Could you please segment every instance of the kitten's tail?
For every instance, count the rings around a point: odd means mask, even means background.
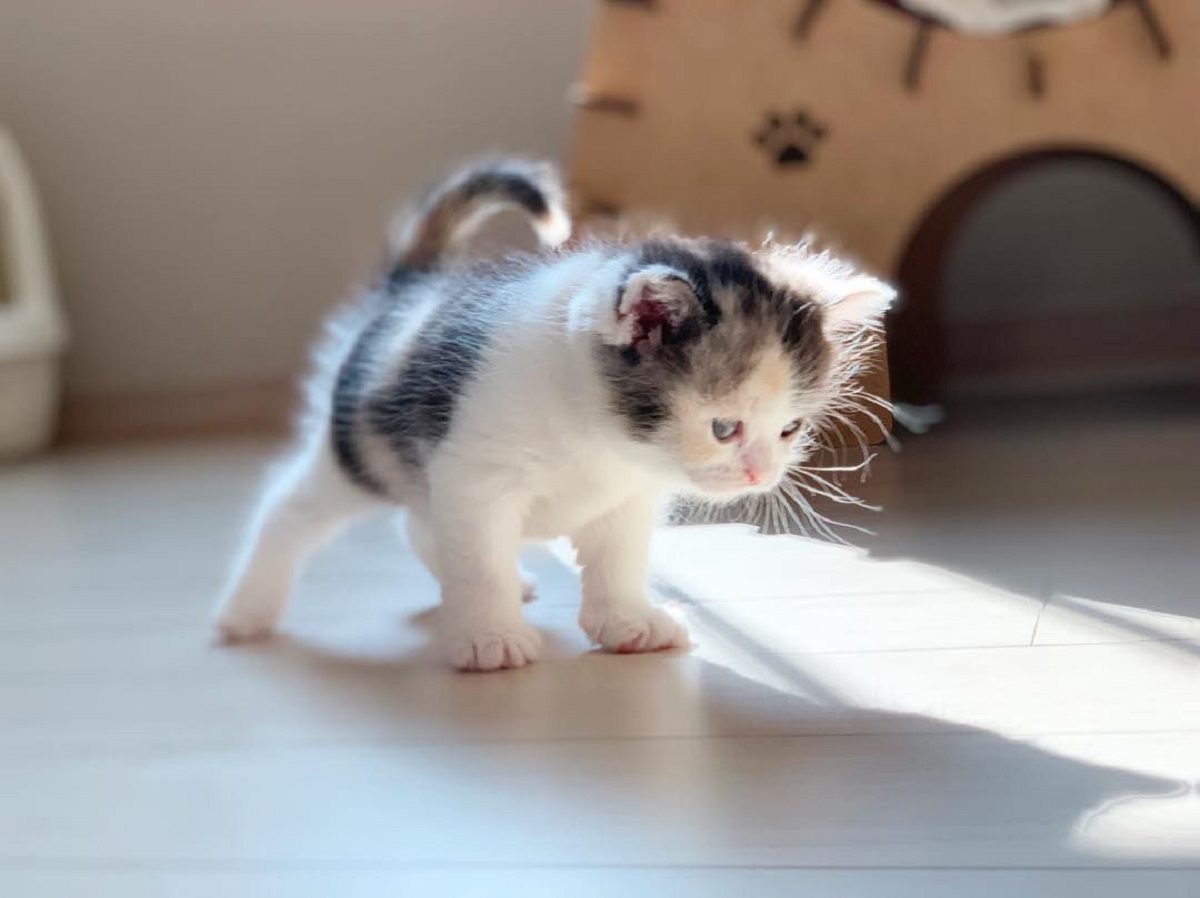
[[[511,158],[481,160],[457,172],[430,191],[415,207],[399,216],[392,228],[392,264],[394,273],[405,271],[425,272],[438,268],[449,251],[487,217],[505,207],[515,207],[527,213],[543,245],[549,247],[557,246],[570,236],[571,223],[558,173],[552,164]]]

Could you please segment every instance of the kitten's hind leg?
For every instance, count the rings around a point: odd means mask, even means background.
[[[441,580],[438,570],[437,549],[435,538],[430,524],[426,517],[414,509],[410,509],[406,517],[405,524],[409,546],[427,571],[436,579]]]
[[[349,482],[323,445],[317,445],[295,458],[275,473],[256,508],[229,585],[216,605],[215,623],[222,638],[233,643],[269,636],[286,608],[297,570],[308,555],[338,533],[348,523],[361,514],[379,507],[378,502]]]
[[[536,600],[538,595],[538,584],[536,576],[526,567],[522,563],[518,562],[517,568],[522,587],[522,601],[527,604]]]

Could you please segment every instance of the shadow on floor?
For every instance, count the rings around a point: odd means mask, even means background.
[[[695,655],[619,657],[592,654],[497,675],[454,675],[422,654],[366,659],[283,638],[253,651],[272,675],[294,679],[300,689],[345,703],[393,725],[398,753],[414,741],[447,746],[433,778],[447,777],[469,791],[439,807],[436,825],[451,830],[483,808],[536,802],[537,808],[504,821],[532,840],[547,838],[548,826],[622,827],[621,845],[644,829],[650,844],[674,846],[673,853],[656,858],[663,864],[703,861],[705,840],[755,847],[754,863],[793,865],[936,866],[949,855],[978,866],[1049,866],[1196,863],[1197,857],[1108,857],[1109,845],[1093,843],[1095,816],[1128,801],[1166,801],[1188,791],[1185,783],[1074,760],[994,733],[924,716],[869,712],[843,703],[836,691],[783,659],[773,661],[790,688],[778,689]],[[487,770],[459,768],[458,748],[488,744]]]

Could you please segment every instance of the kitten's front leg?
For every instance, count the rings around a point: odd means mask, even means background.
[[[436,573],[442,588],[440,617],[441,637],[448,660],[458,669],[486,671],[521,667],[537,659],[540,649],[540,635],[522,617],[522,587],[517,560],[522,540],[523,506],[518,498],[510,496],[486,496],[465,488],[456,476],[432,484],[432,518],[436,555]]]
[[[624,653],[644,652],[686,647],[690,644],[686,629],[665,612],[652,606],[646,597],[650,542],[657,516],[657,506],[653,499],[634,498],[588,524],[573,537],[583,571],[583,593],[579,623],[591,640],[608,651]]]
[[[423,514],[414,509],[410,509],[405,521],[408,537],[408,544],[418,559],[432,576],[439,581],[436,542],[431,526]],[[522,598],[525,603],[536,601],[538,584],[535,575],[518,562],[518,575],[522,585]]]

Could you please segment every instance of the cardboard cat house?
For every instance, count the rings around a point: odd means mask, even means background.
[[[1053,155],[1102,157],[1136,168],[1194,215],[1200,192],[1200,2],[1186,0],[609,0],[597,9],[590,52],[579,88],[571,176],[586,217],[665,212],[689,231],[753,238],[769,226],[791,235],[813,228],[831,245],[900,284],[903,302],[888,326],[890,367],[898,398],[919,401],[935,398],[944,363],[936,296],[942,257],[960,220],[980,196],[1024,166]],[[867,376],[870,389],[889,395],[887,365]]]

